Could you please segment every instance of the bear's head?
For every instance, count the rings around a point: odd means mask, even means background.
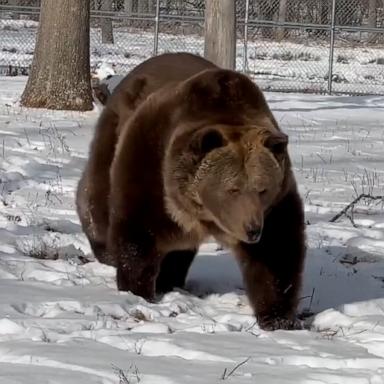
[[[170,141],[164,165],[164,182],[168,211],[179,224],[187,230],[193,230],[200,226],[211,229],[214,235],[222,233],[231,242],[257,243],[261,237],[265,215],[281,195],[290,163],[287,152],[288,138],[277,126],[260,90],[246,77],[235,72],[224,70],[210,70],[196,76],[184,85],[186,94],[177,127]]]

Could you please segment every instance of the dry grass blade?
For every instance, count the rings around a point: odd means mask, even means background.
[[[251,357],[248,357],[243,361],[236,365],[232,370],[228,372],[227,368],[226,367],[222,375],[221,380],[226,380],[234,374],[241,366],[245,364],[249,361]]]

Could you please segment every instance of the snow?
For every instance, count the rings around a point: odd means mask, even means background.
[[[116,73],[113,67],[113,66],[106,62],[99,62],[94,71],[94,76],[101,80],[107,78],[108,76],[112,76],[116,75]]]
[[[24,109],[17,102],[25,84],[25,78],[0,78],[0,384],[23,384],[35,382],[42,384],[124,384],[128,383],[163,384],[209,384],[217,382],[279,384],[384,384],[384,213],[382,201],[359,201],[353,212],[354,225],[345,215],[332,224],[329,220],[362,192],[382,196],[384,183],[383,151],[384,137],[384,99],[378,96],[346,97],[267,93],[267,99],[283,129],[289,134],[291,156],[306,210],[308,250],[300,310],[315,314],[305,320],[305,330],[265,332],[259,329],[246,299],[239,271],[232,255],[212,242],[203,245],[189,275],[186,289],[169,293],[153,304],[129,293],[118,292],[115,287],[115,269],[94,261],[89,246],[80,228],[74,205],[74,191],[87,157],[88,147],[99,110],[85,113]]]

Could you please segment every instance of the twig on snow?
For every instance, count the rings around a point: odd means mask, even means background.
[[[353,214],[348,214],[348,212],[351,208],[353,212],[353,209],[358,202],[363,199],[376,200],[384,200],[384,196],[376,195],[378,196],[367,194],[362,193],[343,209],[328,221],[331,222],[335,222],[341,217],[344,215],[350,220],[353,226],[357,226],[356,225],[353,219]]]
[[[249,361],[251,357],[248,357],[243,361],[238,364],[228,373],[227,372],[227,368],[225,368],[221,378],[221,380],[226,380],[234,374],[236,370],[238,370],[241,366],[245,364]]]

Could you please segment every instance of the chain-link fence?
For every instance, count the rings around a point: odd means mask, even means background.
[[[237,69],[248,73],[264,90],[360,94],[384,94],[384,0],[237,0]],[[92,13],[91,22],[91,66],[95,67],[102,63],[107,63],[114,67],[115,71],[122,74],[149,57],[164,52],[186,51],[202,55],[204,51],[204,0],[91,0]],[[0,0],[0,74],[27,74],[31,63],[38,24],[39,0]]]
[[[255,78],[264,89],[309,92],[319,92],[359,94],[384,94],[384,0],[264,0],[252,1],[246,0],[244,5],[238,9],[240,24],[240,39],[245,39],[241,64],[249,74]]]

